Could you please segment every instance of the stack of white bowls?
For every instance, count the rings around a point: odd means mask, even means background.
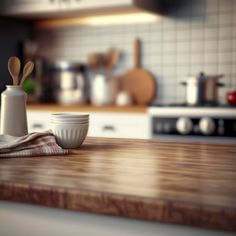
[[[56,138],[57,144],[63,148],[65,148],[72,149],[80,147],[85,139],[87,135],[89,124],[89,114],[80,114],[60,113],[56,113],[51,115],[51,127],[52,131]]]

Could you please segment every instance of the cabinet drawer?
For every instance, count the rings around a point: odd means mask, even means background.
[[[150,134],[149,121],[148,116],[145,114],[92,114],[91,119],[89,133],[90,136],[103,137],[126,138],[138,138],[145,139],[150,138]]]
[[[149,119],[147,114],[123,113],[103,113],[95,112],[90,114],[90,122],[89,127],[88,136],[95,137],[101,137],[122,138],[132,138],[147,139],[151,136]],[[51,112],[28,111],[27,115],[28,121],[28,128],[29,132],[36,132],[45,131],[50,129],[50,116]]]
[[[27,112],[28,127],[28,131],[31,132],[40,132],[45,131],[50,129],[50,114],[52,113],[46,112]]]

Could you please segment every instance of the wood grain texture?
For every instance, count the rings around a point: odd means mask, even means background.
[[[27,110],[32,111],[41,111],[60,112],[116,112],[135,113],[146,113],[147,111],[147,107],[145,106],[101,106],[81,105],[64,105],[66,106],[55,104],[28,104],[27,106]]]
[[[232,145],[163,142],[119,139],[88,138],[81,149],[73,150],[69,156],[1,159],[0,164],[0,199],[14,201],[30,203],[53,207],[134,218],[189,225],[194,226],[227,230],[236,231],[236,147]]]

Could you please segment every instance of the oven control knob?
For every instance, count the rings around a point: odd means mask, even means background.
[[[182,117],[178,119],[176,124],[176,128],[179,133],[184,134],[189,134],[191,131],[193,126],[192,122],[189,118],[185,117]]]
[[[206,117],[204,118],[202,118],[199,123],[199,127],[201,132],[206,135],[210,135],[211,134],[214,132],[216,127],[215,126],[215,121],[214,123],[213,119]]]

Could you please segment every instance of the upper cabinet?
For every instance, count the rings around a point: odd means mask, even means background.
[[[92,9],[90,10],[97,9],[108,8],[127,7],[132,5],[133,1],[131,0],[89,0],[60,0],[60,9],[62,10],[66,9],[66,10],[70,9],[71,10],[87,10]]]
[[[141,0],[0,0],[0,15],[5,16],[10,16],[23,18],[36,19],[62,17],[68,17],[88,15],[105,14],[103,13],[127,12],[140,10],[144,10],[159,14],[168,14],[169,11],[176,10],[180,8],[186,4],[186,0],[147,0],[149,1]]]
[[[1,8],[0,13],[1,15],[28,18],[34,19],[35,18],[48,18],[62,16],[69,16],[85,14],[92,14],[95,12],[103,12],[118,10],[124,10],[135,9],[134,0],[2,0],[0,4]]]
[[[55,12],[59,10],[60,6],[60,1],[62,0],[3,0],[1,4],[2,5],[1,10],[2,15],[15,15],[13,16],[30,14],[41,13],[46,13]]]

